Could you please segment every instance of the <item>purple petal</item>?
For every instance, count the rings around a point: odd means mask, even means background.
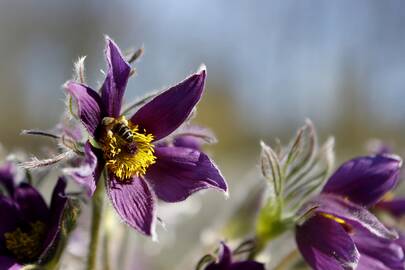
[[[103,85],[101,89],[101,96],[103,107],[107,115],[113,117],[118,117],[120,113],[122,102],[123,97],[129,76],[131,69],[130,65],[124,58],[120,50],[116,44],[111,39],[107,37],[106,40],[107,43],[105,52],[108,68],[107,75]]]
[[[206,74],[206,70],[204,69],[199,72],[191,76],[182,82],[174,86],[157,96],[138,110],[131,119],[131,122],[140,126],[141,130],[145,129],[147,133],[152,134],[156,140],[164,138],[178,128],[188,117],[200,99],[204,88]]]
[[[398,232],[399,236],[399,238],[395,240],[395,243],[399,245],[404,251],[405,253],[405,234],[404,234],[400,232]]]
[[[79,116],[83,124],[91,135],[94,137],[98,126],[101,121],[102,113],[100,106],[101,102],[100,98],[97,92],[96,92],[87,86],[76,82],[68,82],[65,86],[68,93],[72,95],[77,101],[78,107]]]
[[[258,262],[252,261],[246,261],[242,262],[237,262],[232,264],[229,268],[229,270],[265,270],[265,268],[264,264]]]
[[[0,223],[0,239],[2,239],[3,241],[4,233],[14,231],[17,227],[20,221],[20,215],[18,210],[15,204],[10,198],[2,196],[0,196],[0,212],[3,217],[4,217]]]
[[[173,135],[173,145],[180,147],[192,148],[201,151],[202,145],[207,143],[210,144],[218,142],[216,138],[212,131],[206,128],[201,127],[193,125],[182,127],[178,134]]]
[[[150,236],[154,236],[155,232],[155,222],[156,218],[155,203],[155,199],[146,182],[142,179],[135,177],[127,184],[118,182],[113,175],[109,175],[107,185],[107,193],[115,209],[125,223],[144,234]]]
[[[15,186],[15,171],[16,169],[14,164],[10,162],[7,162],[0,166],[0,184],[2,184],[6,189],[8,193],[12,196],[14,192]]]
[[[65,191],[67,184],[65,179],[63,177],[59,178],[55,187],[53,191],[51,199],[50,212],[50,219],[47,230],[47,235],[44,242],[43,247],[43,251],[41,257],[45,256],[51,249],[54,246],[55,242],[59,236],[59,231],[60,233],[62,219],[68,200]]]
[[[55,129],[57,132],[70,139],[74,141],[83,141],[84,138],[81,126],[79,125],[78,121],[65,118],[65,119],[61,120],[63,121],[57,125]]]
[[[25,221],[29,222],[42,221],[48,221],[50,212],[48,207],[44,199],[40,193],[33,187],[27,183],[21,183],[15,190],[14,198]]]
[[[363,254],[361,254],[358,266],[357,266],[356,270],[392,270],[381,262],[375,259]]]
[[[366,206],[370,206],[376,203],[387,192],[394,188],[398,181],[400,169],[402,161],[398,156],[390,155],[378,155],[374,156],[360,157],[349,161],[345,163],[333,174],[324,187],[322,192],[327,193],[339,194],[347,198],[356,203]]]
[[[315,215],[308,220],[302,225],[296,227],[296,240],[299,250],[309,265],[316,270],[327,270],[356,269],[360,254],[359,253],[353,241],[349,235],[340,224],[328,218],[323,217],[319,215]]]
[[[393,215],[399,218],[405,214],[405,198],[401,197],[403,198],[395,198],[391,200],[384,200],[377,203],[376,206],[379,209],[383,209],[381,210],[387,211]]]
[[[176,202],[184,200],[194,193],[202,189],[210,188],[214,188],[227,193],[227,185],[222,175],[214,163],[203,153],[193,149],[178,147],[155,147],[155,154],[158,161],[149,168],[145,177],[151,184],[158,198],[167,202]]]
[[[325,213],[344,220],[347,224],[353,227],[353,229],[360,228],[368,231],[375,236],[390,239],[394,239],[398,238],[398,234],[394,231],[388,229],[371,213],[367,209],[342,198],[338,196],[329,194],[324,194],[317,197],[310,202],[308,206],[312,208],[316,208],[316,212]]]
[[[64,174],[73,178],[78,184],[82,185],[86,189],[89,196],[93,195],[95,190],[103,168],[103,164],[102,159],[98,158],[95,152],[96,150],[91,146],[89,142],[84,145],[85,155],[84,160],[81,161],[81,165],[74,167],[70,168],[66,168],[63,170]]]
[[[201,147],[204,142],[200,139],[196,137],[189,135],[183,135],[181,136],[176,136],[173,141],[173,145],[179,147],[191,148],[197,150],[201,151]]]
[[[375,259],[381,262],[385,265],[390,269],[397,269],[399,270],[404,269],[404,253],[400,245],[396,244],[395,241],[389,240],[382,238],[377,237],[371,234],[367,231],[362,230],[358,230],[351,236],[356,246],[362,255],[366,255]]]
[[[3,270],[17,270],[22,269],[22,265],[18,264],[16,260],[10,257],[2,256],[0,256],[0,269]]]
[[[218,265],[223,266],[221,267],[226,267],[230,265],[232,260],[232,253],[230,249],[226,244],[222,242],[221,244],[221,248],[219,256],[219,260]]]

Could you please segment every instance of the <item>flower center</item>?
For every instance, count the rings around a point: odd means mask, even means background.
[[[40,221],[35,221],[37,222],[30,223],[30,229],[25,232],[18,227],[15,231],[4,233],[6,248],[20,261],[29,261],[34,259],[40,254],[41,250],[42,241],[45,235],[45,231],[46,227],[44,223]]]
[[[154,155],[154,146],[152,142],[154,138],[152,134],[147,134],[145,130],[140,131],[137,125],[134,125],[130,122],[126,120],[124,116],[122,116],[116,119],[107,117],[102,120],[105,127],[105,133],[101,140],[103,153],[107,168],[111,173],[112,171],[119,181],[129,181],[134,176],[140,176],[145,174],[148,167],[156,162],[156,158]]]
[[[347,233],[349,233],[353,232],[353,229],[351,225],[349,224],[344,220],[338,217],[334,216],[330,214],[325,213],[321,213],[322,216],[332,220],[340,224]]]

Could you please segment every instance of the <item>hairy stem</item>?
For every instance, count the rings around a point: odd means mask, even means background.
[[[103,270],[109,270],[111,269],[110,265],[109,248],[110,239],[110,235],[109,233],[105,233],[103,240],[103,255],[102,253],[103,261]]]
[[[93,270],[97,269],[97,258],[100,234],[102,211],[103,213],[104,191],[104,179],[100,179],[95,193],[92,199],[92,212],[91,231],[88,257],[87,258],[87,270]]]

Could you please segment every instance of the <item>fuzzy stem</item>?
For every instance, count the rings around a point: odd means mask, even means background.
[[[111,269],[110,265],[109,248],[110,239],[110,235],[109,233],[105,233],[103,241],[103,270],[109,270]]]
[[[101,218],[103,209],[104,193],[104,179],[100,178],[98,183],[97,188],[94,195],[92,199],[92,214],[91,231],[88,257],[87,258],[87,270],[93,270],[97,269],[97,254],[98,254],[97,250],[99,242],[100,234],[101,222]]]

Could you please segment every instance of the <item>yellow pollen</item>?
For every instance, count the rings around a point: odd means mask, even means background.
[[[35,259],[39,255],[44,236],[45,236],[45,225],[42,221],[37,221],[30,224],[30,229],[28,232],[24,232],[19,228],[12,232],[8,232],[4,234],[6,247],[18,260],[23,261],[29,261]]]
[[[346,224],[346,222],[342,219],[334,216],[330,214],[325,213],[321,213],[321,215],[325,217],[335,221],[336,222],[340,224]]]
[[[353,231],[353,227],[344,220],[335,216],[334,216],[330,214],[325,213],[321,213],[322,216],[332,220],[340,224],[347,233],[352,233]]]
[[[106,126],[105,134],[101,140],[103,153],[106,163],[107,169],[117,177],[119,181],[128,181],[134,176],[141,176],[145,174],[148,167],[156,162],[156,158],[154,154],[154,146],[152,142],[154,138],[152,134],[147,134],[144,129],[142,133],[137,126],[126,120],[124,116],[122,116]],[[128,132],[125,133],[118,128],[122,126],[127,128],[131,135],[129,141],[128,136]]]

